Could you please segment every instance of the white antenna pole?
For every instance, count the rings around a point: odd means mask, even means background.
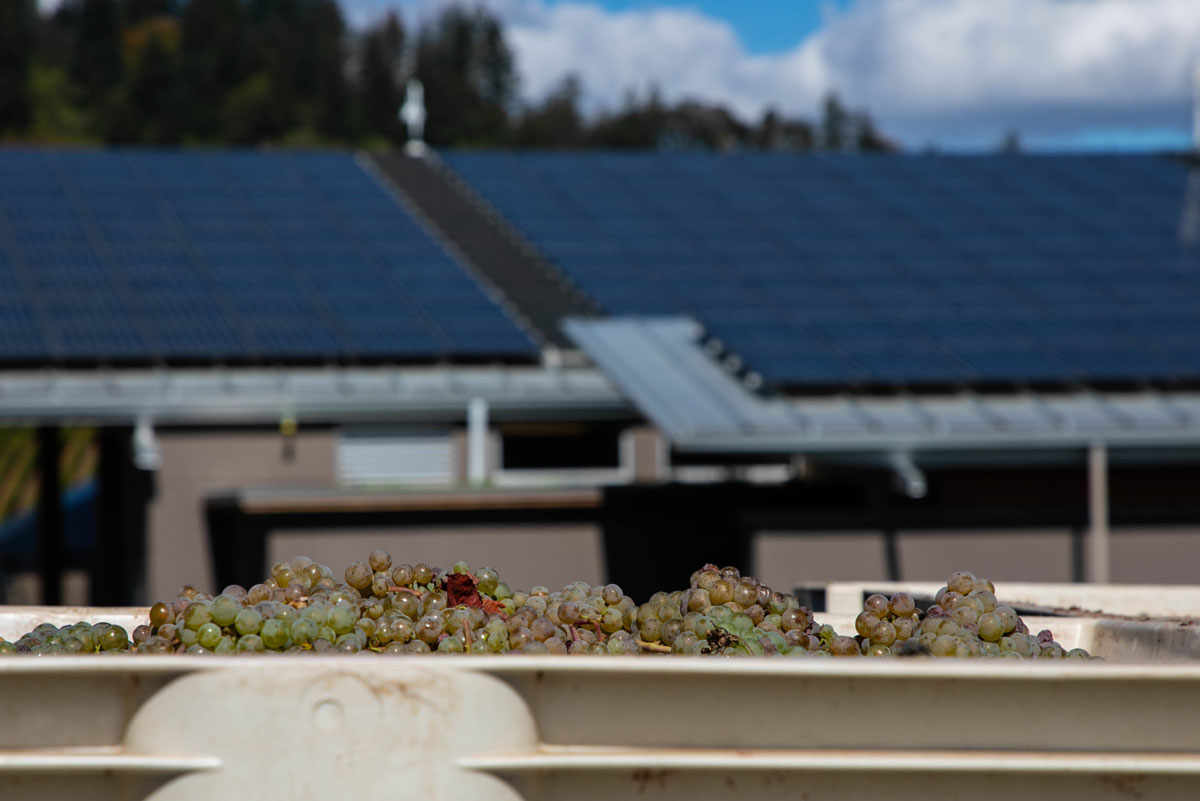
[[[1193,149],[1200,152],[1200,61],[1198,61],[1194,67],[1192,76],[1193,84]]]
[[[425,122],[427,117],[424,101],[422,83],[416,79],[410,79],[407,84],[405,100],[399,111],[399,116],[406,126],[408,137],[405,149],[410,156],[421,156],[425,154],[427,147],[423,139]]]

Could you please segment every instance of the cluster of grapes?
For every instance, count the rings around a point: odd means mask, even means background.
[[[1067,650],[1053,639],[1052,633],[1047,630],[1032,637],[1025,623],[1013,608],[998,603],[993,583],[964,570],[952,574],[935,595],[934,602],[922,616],[916,609],[914,599],[906,593],[896,593],[890,599],[880,593],[867,597],[854,625],[859,636],[852,641],[853,646],[869,656],[930,654],[939,657],[1056,658],[1091,659],[1086,650],[1078,648]]]
[[[802,655],[825,652],[814,628],[812,613],[793,596],[775,591],[731,567],[722,568],[709,564],[692,574],[689,589],[670,593],[658,592],[637,608],[631,634],[642,650],[677,654],[782,655]]]
[[[66,654],[70,653],[219,654],[248,653],[414,653],[635,654],[837,656],[916,654],[947,656],[1088,656],[1077,649],[1069,654],[1046,633],[1032,639],[1013,609],[996,605],[993,587],[968,573],[956,573],[923,618],[908,594],[870,596],[856,622],[857,637],[840,636],[829,626],[820,626],[794,596],[777,592],[732,568],[707,565],[693,573],[688,590],[656,593],[641,606],[614,584],[592,586],[576,581],[553,593],[545,587],[513,591],[491,567],[474,570],[461,561],[447,571],[424,564],[393,564],[389,553],[376,550],[364,562],[351,562],[340,582],[330,568],[302,556],[273,565],[270,578],[247,589],[233,584],[214,597],[186,586],[174,600],[152,605],[148,624],[138,625],[129,636],[119,625],[78,623],[60,628],[43,623],[12,644],[0,640],[0,653]]]

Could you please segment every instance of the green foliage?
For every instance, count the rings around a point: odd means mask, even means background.
[[[427,111],[426,138],[431,144],[481,146],[504,144],[508,135],[508,112],[517,87],[512,57],[497,21],[482,11],[450,7],[430,26],[421,32],[418,45],[416,76],[424,85]]]
[[[32,103],[30,83],[30,68],[32,59],[36,10],[34,0],[6,0],[0,3],[0,135],[13,131],[21,131],[28,127],[32,120]]]
[[[400,82],[404,47],[406,39],[405,32],[397,16],[393,13],[387,16],[382,23],[364,34],[357,74],[358,92],[366,126],[373,134],[393,143],[403,142],[404,130],[398,119],[397,112],[403,100],[403,88]]]
[[[586,115],[580,105],[584,87],[570,76],[544,99],[532,105],[519,104],[513,55],[500,22],[482,6],[451,6],[414,32],[407,31],[393,12],[365,30],[348,30],[337,0],[62,0],[55,11],[38,16],[36,0],[0,0],[0,138],[52,143],[352,145],[379,149],[403,143],[407,132],[397,116],[410,78],[424,83],[427,114],[425,137],[434,146],[477,146],[888,151],[896,148],[878,132],[868,114],[847,108],[831,94],[817,123],[771,113],[749,126],[723,107],[691,101],[667,104],[653,91],[642,98],[631,94],[619,109]]]

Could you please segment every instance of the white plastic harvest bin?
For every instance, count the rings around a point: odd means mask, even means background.
[[[233,657],[0,657],[0,798],[189,801],[254,798],[538,801],[620,799],[896,799],[1200,799],[1200,663],[1169,661],[1133,664],[1062,661],[621,657],[243,656]],[[1079,644],[1111,657],[1188,656],[1200,652],[1192,626],[1096,619],[1033,620],[1031,626],[1049,625],[1066,645]],[[93,610],[40,610],[42,620],[101,619]],[[850,617],[824,616],[843,631]]]
[[[1001,603],[1053,609],[1091,611],[1133,617],[1143,616],[1167,618],[1200,618],[1200,586],[1186,585],[1134,585],[1067,583],[1005,582],[998,583],[997,596]],[[826,584],[826,608],[830,613],[855,614],[862,610],[863,592],[881,591],[889,594],[901,590],[931,598],[943,584],[938,582],[840,581]]]

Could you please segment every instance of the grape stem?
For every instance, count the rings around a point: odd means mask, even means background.
[[[596,636],[598,642],[602,643],[606,641],[606,636],[599,624],[598,621],[588,620],[581,620],[578,625],[590,625]]]
[[[389,591],[400,592],[406,592],[412,594],[418,598],[422,597],[422,593],[407,587],[395,586],[388,587]]]
[[[657,653],[671,653],[671,647],[663,644],[646,642],[639,640],[635,640],[635,643],[642,649]]]

